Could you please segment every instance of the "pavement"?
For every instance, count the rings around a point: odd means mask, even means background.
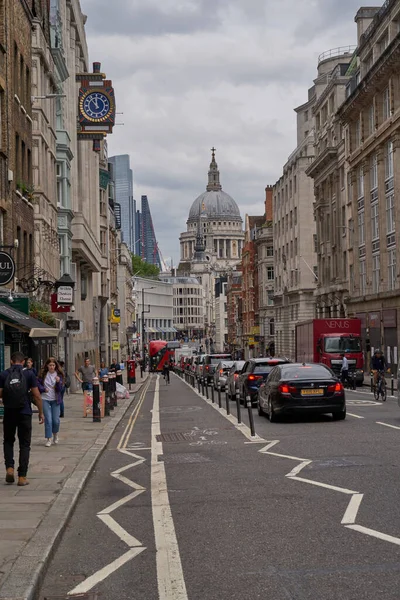
[[[208,400],[174,374],[168,387],[161,377],[152,375],[124,419],[120,422],[76,506],[75,511],[50,562],[37,599],[70,598],[117,600],[360,600],[400,600],[400,506],[398,498],[400,411],[395,397],[378,404],[367,390],[346,391],[348,416],[345,421],[333,421],[331,416],[304,416],[272,424],[253,409],[256,436],[250,435],[248,411],[242,407],[242,424],[237,423],[235,402],[229,403],[230,416],[222,394],[222,408]]]
[[[0,484],[0,599],[31,600],[54,548],[68,522],[85,484],[91,474],[95,471],[96,463],[113,433],[145,381],[147,373],[142,381],[139,375],[138,383],[132,386],[130,398],[118,401],[118,407],[113,410],[111,416],[102,419],[101,423],[93,423],[91,416],[83,419],[83,399],[81,393],[65,395],[65,416],[61,421],[59,446],[45,447],[44,426],[38,424],[37,415],[33,415],[33,433],[30,466],[28,474],[29,486],[20,489],[15,485],[5,485],[2,474]],[[18,453],[18,442],[15,447]]]

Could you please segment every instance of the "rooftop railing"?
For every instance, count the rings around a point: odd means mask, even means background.
[[[328,59],[332,59],[337,58],[344,55],[352,55],[358,46],[352,45],[348,45],[350,46],[337,47],[324,52],[318,56],[318,64]]]

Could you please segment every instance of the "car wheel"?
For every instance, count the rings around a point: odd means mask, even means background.
[[[272,402],[270,396],[268,400],[268,405],[269,419],[271,423],[277,422],[277,417],[275,412],[273,408]]]
[[[332,416],[334,421],[345,420],[346,416],[346,408],[342,411],[336,411],[332,413]]]

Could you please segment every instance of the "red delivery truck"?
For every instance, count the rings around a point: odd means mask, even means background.
[[[316,319],[296,325],[296,361],[301,362],[311,362],[324,364],[330,367],[339,377],[342,363],[341,353],[345,353],[349,363],[349,370],[354,373],[357,385],[362,385],[364,378],[364,359],[361,342],[361,319],[353,318],[349,319],[343,318],[326,319]]]

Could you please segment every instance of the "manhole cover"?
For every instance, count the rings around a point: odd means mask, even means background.
[[[176,454],[167,454],[162,457],[163,462],[168,463],[174,464],[197,463],[201,463],[210,462],[209,458],[198,453],[178,453]]]
[[[181,442],[192,441],[193,439],[191,435],[187,433],[175,432],[171,432],[173,433],[167,433],[156,435],[156,440],[159,442]]]

